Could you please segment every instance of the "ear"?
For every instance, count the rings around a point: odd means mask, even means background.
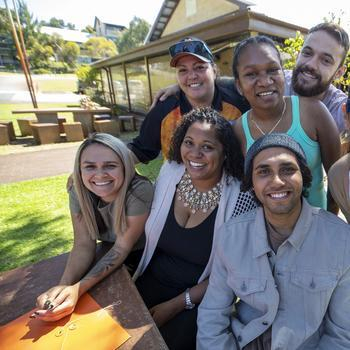
[[[215,76],[215,78],[217,78],[218,72],[218,68],[216,64],[214,62],[212,65]]]
[[[238,92],[241,96],[244,96],[242,90],[241,85],[239,79],[235,79],[235,82],[234,82],[236,86],[236,88]]]
[[[345,73],[347,68],[345,65],[343,65],[338,68],[334,77],[334,80],[341,78]]]

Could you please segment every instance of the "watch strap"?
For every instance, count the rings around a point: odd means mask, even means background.
[[[191,300],[189,290],[190,292],[190,288],[187,288],[185,292],[185,309],[189,310],[194,308],[196,306]]]

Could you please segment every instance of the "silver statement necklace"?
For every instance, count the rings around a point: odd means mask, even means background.
[[[281,121],[285,113],[286,109],[286,105],[285,98],[283,98],[284,106],[283,104],[283,109],[280,117],[270,131],[266,133],[267,132],[264,132],[253,118],[251,114],[250,116],[252,121],[256,127],[260,132],[263,135],[270,134],[274,131]]]
[[[186,171],[177,187],[178,199],[183,202],[185,207],[189,207],[194,215],[198,210],[201,210],[205,213],[210,209],[215,209],[219,202],[221,197],[222,189],[220,182],[219,182],[210,190],[206,192],[201,192],[196,189],[193,184],[190,176]]]

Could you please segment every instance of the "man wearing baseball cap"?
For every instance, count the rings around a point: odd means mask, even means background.
[[[153,108],[148,113],[141,127],[140,134],[127,145],[133,152],[137,158],[137,160],[145,163],[157,157],[160,151],[162,151],[163,157],[167,158],[170,141],[174,130],[184,114],[190,112],[193,108],[210,106],[216,110],[224,117],[229,120],[237,119],[244,112],[249,108],[246,101],[235,91],[223,88],[218,88],[216,84],[217,68],[214,62],[214,57],[211,51],[204,41],[193,37],[189,37],[181,40],[170,47],[169,52],[171,58],[170,66],[175,68],[177,81],[179,85],[180,89],[177,94],[172,96],[165,101],[160,102]]]
[[[282,349],[288,350],[301,349],[350,349],[350,227],[336,216],[319,208],[310,206],[304,198],[311,181],[311,174],[306,164],[305,154],[299,144],[287,134],[268,134],[257,140],[248,151],[245,161],[245,179],[242,187],[253,191],[257,201],[261,205],[258,209],[232,219],[222,226],[207,291],[199,308],[198,319],[197,349]]]

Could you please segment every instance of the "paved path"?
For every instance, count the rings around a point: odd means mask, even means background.
[[[70,173],[73,170],[75,154],[79,145],[76,145],[65,148],[54,149],[21,153],[16,154],[0,155],[0,184],[22,181],[38,178],[53,176]]]

